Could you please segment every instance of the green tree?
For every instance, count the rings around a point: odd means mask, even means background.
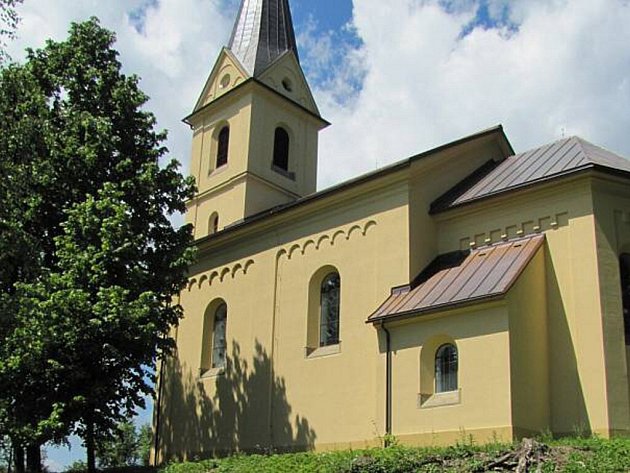
[[[150,466],[150,457],[154,439],[152,427],[148,424],[143,424],[140,428],[138,434],[138,453],[141,465],[146,466]]]
[[[130,421],[126,421],[119,424],[116,429],[115,434],[112,438],[101,442],[97,445],[96,452],[97,462],[100,468],[109,468],[131,466],[137,465],[139,461],[139,451],[140,445],[138,433],[134,424]]]
[[[185,210],[184,203],[194,193],[193,181],[182,177],[174,160],[161,167],[159,161],[166,153],[164,132],[155,132],[155,117],[144,109],[148,97],[138,88],[138,78],[123,75],[113,45],[115,37],[95,20],[73,25],[65,42],[48,42],[44,49],[29,52],[25,65],[13,65],[0,72],[0,164],[0,334],[0,385],[8,387],[0,393],[0,432],[10,435],[14,445],[27,447],[28,470],[38,470],[40,445],[49,441],[59,441],[72,432],[79,434],[86,444],[88,470],[95,471],[95,444],[112,437],[116,425],[142,407],[155,377],[151,367],[174,346],[168,332],[181,316],[181,307],[171,302],[184,283],[191,259],[191,226],[174,229],[167,216]]]

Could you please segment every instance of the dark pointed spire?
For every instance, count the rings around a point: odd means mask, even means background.
[[[239,14],[234,27],[228,47],[252,76],[256,77],[268,67],[279,57],[288,51],[293,51],[298,58],[298,53],[288,0],[242,0]]]

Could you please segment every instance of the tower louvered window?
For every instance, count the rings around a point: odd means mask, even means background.
[[[288,132],[283,127],[278,127],[275,131],[274,141],[273,162],[274,166],[284,171],[288,171],[289,167],[289,156],[290,140]]]
[[[229,140],[230,135],[230,131],[228,126],[224,126],[220,131],[218,137],[218,141],[216,161],[216,168],[220,167],[227,164],[228,160]]]

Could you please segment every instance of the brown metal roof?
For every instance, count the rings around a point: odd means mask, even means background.
[[[594,145],[578,137],[571,137],[547,145],[542,147],[509,157],[492,169],[488,168],[484,176],[477,176],[465,190],[462,186],[457,186],[435,201],[432,207],[432,212],[438,212],[510,190],[582,170],[592,168],[604,168],[617,171],[630,172],[630,161],[600,147]]]
[[[440,255],[421,273],[411,285],[393,289],[390,296],[367,320],[372,323],[407,316],[413,316],[497,297],[505,294],[511,287],[544,242],[544,233],[531,236],[487,246],[469,251],[462,251]]]

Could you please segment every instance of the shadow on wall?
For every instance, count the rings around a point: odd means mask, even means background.
[[[249,362],[241,357],[241,349],[239,343],[233,342],[231,353],[228,357],[224,374],[215,377],[199,378],[198,372],[180,363],[176,357],[170,357],[164,370],[162,408],[159,430],[159,461],[200,459],[221,456],[236,452],[304,451],[313,449],[316,436],[308,421],[298,415],[293,416],[291,407],[287,400],[285,380],[272,374],[271,360],[260,343],[256,341],[253,359]]]
[[[568,319],[569,315],[564,305],[556,271],[549,251],[545,251],[545,265],[547,269],[547,288],[549,335],[550,382],[551,412],[551,429],[555,435],[590,435],[592,431],[579,372],[576,351]]]

